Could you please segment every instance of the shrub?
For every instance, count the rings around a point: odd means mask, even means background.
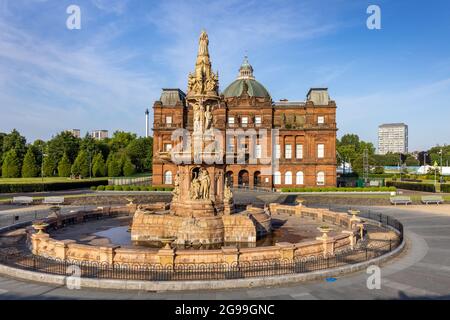
[[[131,191],[131,187],[127,185],[122,187],[123,191]]]
[[[105,186],[103,185],[99,185],[101,186],[97,186],[97,191],[104,191],[105,190]]]
[[[441,192],[448,193],[450,193],[450,184],[441,184],[440,189],[441,187]]]
[[[419,183],[407,182],[388,181],[387,183],[386,181],[386,186],[391,187],[395,187],[401,189],[412,190],[416,191],[429,192],[436,192],[434,184]]]
[[[107,185],[105,188],[106,191],[113,191],[114,190],[114,186],[112,185]]]
[[[120,185],[115,185],[114,187],[114,191],[123,191],[123,187]]]
[[[0,184],[0,193],[8,193],[31,192],[56,191],[61,191],[65,190],[90,188],[92,186],[98,186],[109,182],[106,180],[98,180],[96,181],[69,181],[65,182],[31,183],[20,183]]]
[[[140,191],[140,187],[138,186],[131,186],[132,191]]]
[[[96,191],[98,187],[94,186],[92,186],[91,185],[90,190],[95,191]]]
[[[284,192],[381,192],[396,191],[396,187],[357,187],[353,188],[349,187],[340,187],[342,188],[334,187],[305,187],[303,188],[282,188],[281,191]]]

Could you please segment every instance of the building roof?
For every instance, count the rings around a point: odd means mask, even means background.
[[[310,89],[307,94],[307,101],[311,101],[316,105],[328,105],[330,100],[330,98],[328,92],[328,88],[310,88]]]
[[[296,101],[280,100],[282,101],[278,101],[274,102],[274,106],[305,106],[305,102],[303,101]]]
[[[379,128],[388,127],[392,127],[407,126],[405,123],[393,123],[389,124],[383,124],[379,126]]]
[[[186,96],[186,94],[181,90],[177,88],[164,88],[163,87],[162,92],[160,99],[163,105],[172,106],[176,105],[178,103],[184,104]]]
[[[256,80],[253,74],[253,68],[248,61],[248,57],[246,55],[242,64],[239,70],[239,74],[236,80],[229,85],[223,92],[224,98],[234,97],[238,97],[246,92],[249,96],[256,97],[270,98],[270,94],[264,86]]]

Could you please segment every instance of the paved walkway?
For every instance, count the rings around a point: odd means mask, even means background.
[[[363,272],[340,277],[334,282],[319,281],[307,283],[299,283],[281,287],[195,292],[167,292],[112,291],[94,290],[90,289],[72,290],[65,288],[20,281],[0,276],[0,299],[177,299],[317,299],[404,299],[427,298],[450,299],[450,206],[445,204],[440,206],[425,206],[370,208],[395,217],[404,223],[407,239],[407,250],[392,261],[383,266],[381,270],[382,281],[381,289],[369,290],[366,285],[368,275]]]

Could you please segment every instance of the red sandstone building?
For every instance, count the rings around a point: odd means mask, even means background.
[[[298,102],[284,100],[277,102],[273,102],[269,93],[254,77],[252,68],[246,57],[239,70],[239,77],[221,92],[219,105],[212,110],[214,128],[224,133],[228,130],[254,130],[258,133],[252,144],[247,137],[243,144],[232,137],[223,139],[224,153],[227,159],[226,172],[229,183],[237,186],[270,188],[332,186],[336,186],[336,104],[329,96],[326,88],[311,88],[307,94],[306,101]],[[160,100],[155,102],[154,107],[153,185],[172,185],[178,168],[167,155],[179,141],[172,141],[172,134],[175,129],[184,128],[192,132],[193,128],[193,109],[186,102],[186,94],[179,89],[163,89]],[[262,148],[264,154],[272,158],[277,164],[262,162],[261,157]],[[262,145],[261,129],[266,129],[268,134],[267,146]],[[236,160],[239,156],[247,162],[238,164]],[[249,164],[249,156],[256,159],[255,163]],[[270,135],[275,129],[278,133],[276,138]]]

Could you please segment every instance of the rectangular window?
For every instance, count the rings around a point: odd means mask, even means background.
[[[235,122],[235,118],[233,117],[228,117],[228,124],[234,125]]]
[[[318,124],[324,124],[325,122],[324,116],[318,116],[317,121]]]
[[[291,159],[292,157],[292,146],[290,144],[286,144],[285,147],[285,159]]]
[[[227,147],[227,152],[234,152],[235,148],[234,149],[235,144],[235,140],[234,137],[230,137],[232,138],[226,139],[228,140]]]
[[[278,144],[276,144],[275,147],[275,155],[276,159],[280,159],[281,155],[280,145]]]
[[[262,121],[261,116],[255,116],[255,125],[259,126],[260,124],[261,126]]]
[[[303,145],[301,144],[297,144],[296,147],[296,158],[299,159],[303,159]]]
[[[255,157],[258,159],[262,158],[261,157],[262,151],[261,146],[260,144],[256,144],[255,147]]]
[[[317,147],[317,157],[320,158],[324,158],[324,144],[318,144]]]
[[[167,125],[171,125],[172,123],[172,116],[166,116],[166,123]]]
[[[241,123],[243,127],[246,127],[248,123],[248,117],[242,117],[241,119]]]
[[[170,143],[165,143],[164,146],[164,151],[167,152],[171,151],[172,148],[172,144]]]

